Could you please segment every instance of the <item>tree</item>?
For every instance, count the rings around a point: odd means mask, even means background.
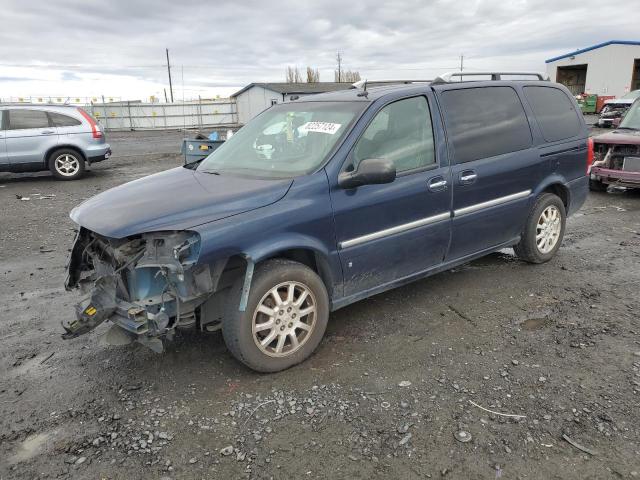
[[[342,82],[353,83],[361,80],[361,77],[358,71],[344,70],[336,70],[334,74],[334,78],[336,82]]]
[[[361,79],[360,75],[358,71],[344,70],[342,68],[342,57],[340,52],[338,51],[336,55],[337,68],[334,72],[334,82],[344,82],[353,83],[358,81]]]
[[[307,82],[308,83],[316,83],[320,81],[319,75],[319,71],[318,69],[314,69],[311,67],[307,66],[306,70]]]
[[[287,66],[286,73],[286,82],[289,83],[302,83],[302,77],[298,67],[295,67]]]

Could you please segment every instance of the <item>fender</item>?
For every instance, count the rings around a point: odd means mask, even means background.
[[[566,193],[566,202],[567,210],[571,202],[571,193],[569,188],[567,179],[563,176],[556,172],[554,172],[547,176],[538,184],[536,188],[532,193],[530,202],[532,203],[540,194],[542,192],[546,190],[553,185],[559,185]]]
[[[247,263],[243,288],[239,309],[245,311],[255,265],[260,262],[273,257],[277,257],[280,253],[293,250],[305,250],[313,253],[317,265],[318,271],[328,290],[330,299],[334,298],[335,294],[341,292],[342,282],[342,269],[336,252],[330,252],[325,244],[315,238],[298,233],[283,233],[271,239],[262,241],[246,249],[242,253]]]

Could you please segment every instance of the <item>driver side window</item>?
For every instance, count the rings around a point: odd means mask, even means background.
[[[352,153],[352,168],[355,169],[362,160],[369,158],[383,158],[393,161],[398,173],[425,167],[435,163],[434,139],[429,108],[426,97],[420,96],[397,101],[386,106],[377,114],[358,141]]]

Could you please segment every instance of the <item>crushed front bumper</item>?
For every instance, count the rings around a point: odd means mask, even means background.
[[[113,323],[120,343],[125,339],[142,343],[157,351],[162,351],[162,338],[172,338],[176,327],[195,325],[196,310],[210,295],[214,287],[208,265],[197,264],[200,245],[199,234],[189,231],[148,233],[125,239],[109,239],[81,227],[77,236],[69,259],[67,280],[64,286],[69,290],[77,288],[90,294],[76,305],[76,319],[63,326],[65,330],[62,338],[69,339],[89,332],[107,320]]]
[[[600,167],[592,167],[591,172],[591,178],[593,179],[602,181],[603,183],[610,184],[632,188],[640,188],[640,172],[629,171],[612,169]]]

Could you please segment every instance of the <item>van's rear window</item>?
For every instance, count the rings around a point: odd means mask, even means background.
[[[546,141],[558,141],[576,136],[580,130],[579,118],[572,102],[562,90],[556,88],[544,86],[529,86],[524,87],[525,95],[532,109]]]

